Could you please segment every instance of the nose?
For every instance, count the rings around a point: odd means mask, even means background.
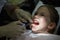
[[[37,16],[36,14],[33,18],[34,19],[39,17]]]
[[[39,18],[38,15],[34,15],[36,16],[33,16],[31,22],[35,21],[33,20]]]
[[[36,15],[32,18],[31,22],[32,24],[34,20],[38,18],[38,16]]]

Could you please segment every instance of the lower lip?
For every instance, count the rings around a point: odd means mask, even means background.
[[[32,24],[39,25],[39,23],[38,23],[34,23]]]

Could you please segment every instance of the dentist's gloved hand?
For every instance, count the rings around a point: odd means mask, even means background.
[[[0,37],[5,36],[9,38],[16,38],[14,37],[19,36],[25,32],[26,30],[24,26],[17,24],[21,22],[19,21],[15,21],[13,22],[12,22],[6,25],[2,26],[0,26]]]
[[[28,12],[24,10],[20,9],[16,9],[15,12],[17,16],[18,19],[24,22],[25,21],[29,21],[30,22],[31,21],[31,17],[32,17],[31,13]]]

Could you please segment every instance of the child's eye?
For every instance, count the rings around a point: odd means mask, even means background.
[[[33,14],[36,15],[37,15],[37,13]]]
[[[40,16],[44,16],[44,14],[42,13],[40,13]]]

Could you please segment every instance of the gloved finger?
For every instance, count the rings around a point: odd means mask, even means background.
[[[19,19],[21,19],[18,17],[21,17],[25,19],[26,20],[30,21],[32,16],[31,15],[30,13],[21,9],[17,9],[16,8],[15,13],[18,13],[16,14]]]

